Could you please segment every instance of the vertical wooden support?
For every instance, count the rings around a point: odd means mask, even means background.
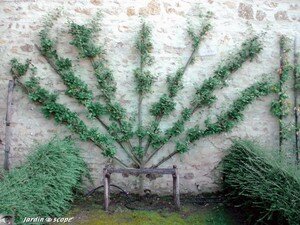
[[[298,57],[297,48],[297,36],[295,36],[294,43],[294,85],[294,108],[295,126],[295,156],[296,160],[295,161],[298,166],[300,160],[299,157],[299,115],[299,110],[298,101],[299,89],[298,85],[299,79]]]
[[[6,119],[5,138],[4,160],[4,168],[5,170],[9,170],[10,166],[9,155],[10,155],[11,143],[11,124],[12,112],[13,96],[13,92],[15,84],[14,80],[9,80],[8,87],[7,102]]]
[[[109,201],[109,187],[110,179],[110,175],[107,171],[107,168],[104,168],[103,172],[104,186],[104,207],[105,211],[108,211]]]
[[[111,182],[111,177],[109,173],[107,174],[108,188],[108,197],[109,195],[108,202],[110,197],[111,192],[110,188]]]
[[[283,103],[281,97],[283,89],[283,83],[282,78],[284,63],[284,44],[281,43],[282,38],[284,38],[282,35],[280,38],[280,65],[278,74],[279,76],[279,94],[278,99],[281,110],[283,107]],[[282,152],[283,138],[283,126],[282,122],[283,118],[282,111],[279,116],[279,152]]]
[[[175,174],[173,174],[173,196],[175,205],[177,209],[180,209],[180,201],[179,184],[179,176],[177,166],[174,165],[173,167],[175,171]]]

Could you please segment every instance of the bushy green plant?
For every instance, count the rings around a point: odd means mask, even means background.
[[[263,224],[269,223],[281,225],[284,224],[296,225],[300,224],[299,210],[300,208],[300,170],[287,163],[282,157],[274,158],[269,155],[259,146],[250,141],[238,140],[229,148],[228,153],[224,158],[222,164],[222,169],[224,176],[224,188],[230,200],[236,205],[238,205],[245,209],[247,214],[252,216],[250,222],[255,222]]]
[[[0,210],[1,214],[14,215],[16,224],[21,224],[25,217],[58,217],[63,215],[69,208],[71,203],[74,198],[74,190],[81,190],[81,183],[83,176],[88,174],[87,166],[80,155],[80,149],[73,144],[70,140],[62,140],[53,139],[49,143],[37,146],[34,152],[30,155],[25,163],[19,167],[11,170],[9,173],[5,174],[3,178],[0,182]],[[37,225],[42,223],[33,223]]]

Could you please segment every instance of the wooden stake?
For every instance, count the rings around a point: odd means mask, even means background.
[[[298,99],[299,91],[297,85],[298,79],[299,74],[297,74],[298,59],[297,48],[297,36],[295,36],[294,43],[294,108],[295,126],[295,152],[296,164],[299,164],[299,132],[298,115],[299,117],[298,110]]]
[[[8,87],[7,101],[6,120],[5,139],[4,159],[4,168],[5,170],[9,170],[10,166],[10,162],[9,158],[11,145],[11,124],[12,112],[13,96],[13,92],[15,84],[15,81],[13,80],[9,80]]]
[[[109,190],[110,176],[108,172],[107,173],[107,168],[104,168],[103,172],[104,186],[104,207],[105,211],[108,211],[109,201]]]
[[[175,170],[175,174],[173,174],[173,196],[175,205],[177,209],[180,209],[180,201],[179,184],[179,176],[177,166],[174,165],[173,167]]]
[[[284,48],[283,43],[282,45],[280,40],[280,59],[279,76],[279,93],[280,91],[278,99],[280,106],[281,110],[283,108],[283,104],[281,100],[280,94],[281,94],[283,89],[283,85],[281,81],[282,77],[283,68],[284,64]],[[283,120],[282,112],[279,116],[279,152],[282,152],[283,136],[283,131],[282,118]],[[281,38],[283,38],[282,36]]]

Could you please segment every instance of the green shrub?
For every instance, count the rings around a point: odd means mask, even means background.
[[[83,160],[79,154],[80,150],[69,140],[59,140],[53,139],[48,143],[43,145],[39,145],[34,153],[30,155],[25,163],[21,167],[13,169],[10,173],[5,174],[3,180],[0,181],[0,214],[14,215],[16,224],[21,224],[25,217],[55,217],[62,216],[64,212],[69,209],[70,204],[74,197],[74,191],[80,189],[82,176],[87,174],[88,170]]]
[[[266,153],[257,145],[249,141],[235,141],[233,145],[230,147],[229,152],[224,158],[222,165],[224,176],[224,188],[229,197],[229,200],[236,205],[240,205],[247,213],[251,215],[249,219],[249,223],[260,223],[300,225],[300,219],[299,213],[300,205],[300,171],[280,158],[275,158],[270,156]]]

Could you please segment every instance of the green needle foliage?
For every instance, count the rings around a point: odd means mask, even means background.
[[[76,147],[74,143],[68,140],[57,140],[55,139],[44,145],[39,145],[22,166],[14,169],[7,173],[0,182],[0,210],[2,214],[14,215],[15,219],[15,224],[23,224],[24,217],[62,217],[70,207],[70,203],[74,200],[74,190],[81,190],[81,184],[82,178],[88,174],[88,170],[86,165],[80,154],[81,150]],[[33,223],[36,224],[45,224],[43,223]]]
[[[267,155],[263,149],[257,145],[249,141],[240,140],[235,142],[228,151],[228,153],[224,158],[222,164],[222,171],[224,175],[224,188],[226,193],[228,193],[229,201],[235,205],[243,208],[247,214],[252,216],[249,220],[249,224],[283,224],[296,225],[300,224],[299,210],[300,206],[300,170],[285,162],[283,158],[275,158]]]
[[[154,61],[151,55],[153,48],[151,40],[151,29],[144,21],[138,34],[135,47],[140,58],[138,67],[133,71],[138,99],[138,124],[135,130],[132,121],[128,119],[126,110],[116,98],[116,83],[113,72],[108,66],[105,56],[104,46],[95,44],[94,37],[99,29],[98,25],[99,13],[89,24],[81,25],[69,21],[69,32],[72,37],[70,44],[77,48],[80,58],[89,61],[94,69],[93,73],[101,93],[99,102],[86,83],[76,73],[71,59],[63,57],[58,54],[56,42],[50,37],[50,32],[59,15],[55,13],[47,17],[44,23],[44,27],[40,33],[40,51],[50,65],[61,78],[66,87],[65,94],[75,99],[86,108],[89,118],[99,122],[106,130],[107,134],[101,133],[96,129],[88,127],[78,115],[67,107],[57,102],[58,95],[48,91],[41,86],[36,78],[31,78],[25,82],[21,82],[21,77],[25,75],[27,70],[34,66],[28,61],[24,65],[13,59],[11,64],[13,77],[29,96],[31,100],[41,105],[43,114],[48,118],[53,117],[59,124],[64,124],[73,132],[80,136],[82,140],[91,141],[102,150],[104,155],[114,159],[123,166],[140,168],[145,166],[158,151],[173,138],[184,133],[186,124],[196,111],[202,108],[211,106],[217,100],[214,91],[225,86],[229,76],[239,69],[246,61],[250,61],[262,51],[262,45],[259,37],[255,36],[245,41],[239,50],[226,59],[217,67],[212,76],[196,87],[195,93],[190,102],[190,106],[183,109],[179,117],[170,128],[163,132],[160,128],[161,120],[173,113],[176,107],[175,97],[179,95],[184,86],[183,79],[188,67],[195,63],[195,58],[201,43],[212,27],[210,22],[212,14],[208,12],[198,17],[200,25],[189,25],[187,32],[190,38],[191,52],[189,57],[184,65],[180,65],[174,73],[166,77],[167,92],[162,94],[149,108],[150,113],[154,119],[148,125],[144,125],[142,119],[142,102],[145,96],[151,93],[154,81],[154,77],[147,67],[152,65]],[[188,130],[185,139],[177,144],[176,150],[170,155],[162,159],[156,166],[161,164],[176,154],[188,151],[189,144],[204,136],[230,131],[243,117],[243,110],[257,98],[269,94],[271,85],[267,82],[258,82],[241,93],[241,97],[235,101],[229,110],[221,114],[214,123],[206,119],[206,127],[202,129],[196,126]],[[117,143],[133,163],[128,165],[118,158],[115,143]],[[132,146],[131,141],[136,137],[139,142],[138,146]],[[107,116],[110,122],[106,121]],[[149,148],[153,150],[148,152]]]

